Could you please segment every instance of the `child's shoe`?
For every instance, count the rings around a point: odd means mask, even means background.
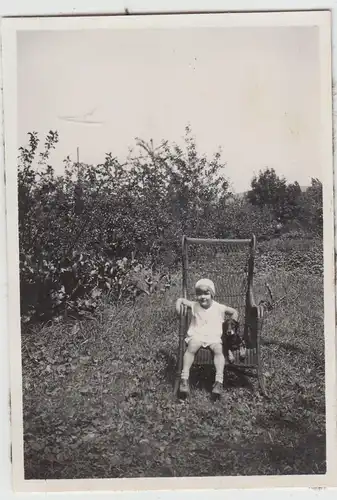
[[[221,394],[222,390],[222,386],[221,382],[216,381],[214,384],[212,391],[212,395],[216,397],[219,397]]]
[[[229,363],[232,363],[230,364],[234,363],[235,359],[235,358],[232,351],[230,350],[228,350],[228,359]]]
[[[181,394],[188,394],[190,391],[188,381],[187,379],[181,379],[180,386],[179,390]]]

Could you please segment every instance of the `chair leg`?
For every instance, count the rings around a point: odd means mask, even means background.
[[[175,397],[176,395],[177,397],[179,388],[180,382],[180,377],[178,377],[178,373],[175,378],[174,386],[174,390],[173,391]]]
[[[262,367],[260,366],[258,366],[257,371],[258,382],[259,384],[260,392],[266,399],[270,399],[270,397],[267,392],[265,383],[265,379],[262,371]]]
[[[181,355],[178,355],[178,358],[175,373],[174,386],[173,393],[174,391],[174,396],[178,396],[179,394],[179,389],[181,380],[182,366],[182,359]]]

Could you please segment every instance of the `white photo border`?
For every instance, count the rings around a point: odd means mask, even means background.
[[[336,439],[336,376],[335,357],[336,351],[335,334],[334,223],[332,140],[331,51],[331,13],[327,11],[315,12],[301,12],[206,14],[183,14],[140,16],[74,17],[54,18],[2,19],[3,75],[4,97],[3,102],[6,176],[8,307],[10,352],[11,412],[11,430],[14,490],[22,492],[100,491],[161,490],[244,488],[315,487],[337,486]],[[16,31],[23,30],[139,29],[171,27],[214,26],[314,26],[319,28],[321,67],[321,161],[323,167],[324,261],[325,325],[326,425],[326,441],[327,471],[326,475],[229,477],[167,478],[141,478],[70,480],[24,480],[23,465],[22,377],[21,362],[20,317],[18,312],[20,303],[18,253],[17,180],[17,105],[16,64]]]

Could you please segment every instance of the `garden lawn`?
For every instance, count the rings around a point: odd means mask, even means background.
[[[172,386],[178,343],[178,320],[173,306],[181,291],[179,279],[168,292],[139,298],[134,307],[126,304],[113,307],[104,303],[97,317],[80,322],[54,323],[22,333],[25,479],[59,479],[88,478],[292,474],[325,474],[325,418],[323,300],[322,277],[274,271],[256,278],[257,300],[264,296],[263,283],[267,280],[271,285],[276,298],[287,295],[268,316],[263,329],[262,349],[267,388],[272,398],[266,401],[257,391],[256,379],[244,379],[230,372],[226,376],[222,400],[213,403],[207,390],[193,386],[190,401],[180,401],[173,397]]]

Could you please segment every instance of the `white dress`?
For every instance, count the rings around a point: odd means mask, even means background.
[[[225,319],[225,314],[227,310],[226,306],[214,301],[208,309],[202,308],[198,302],[193,302],[191,305],[191,312],[192,316],[190,325],[185,340],[187,344],[192,338],[198,341],[205,347],[215,343],[222,343],[222,326]]]

